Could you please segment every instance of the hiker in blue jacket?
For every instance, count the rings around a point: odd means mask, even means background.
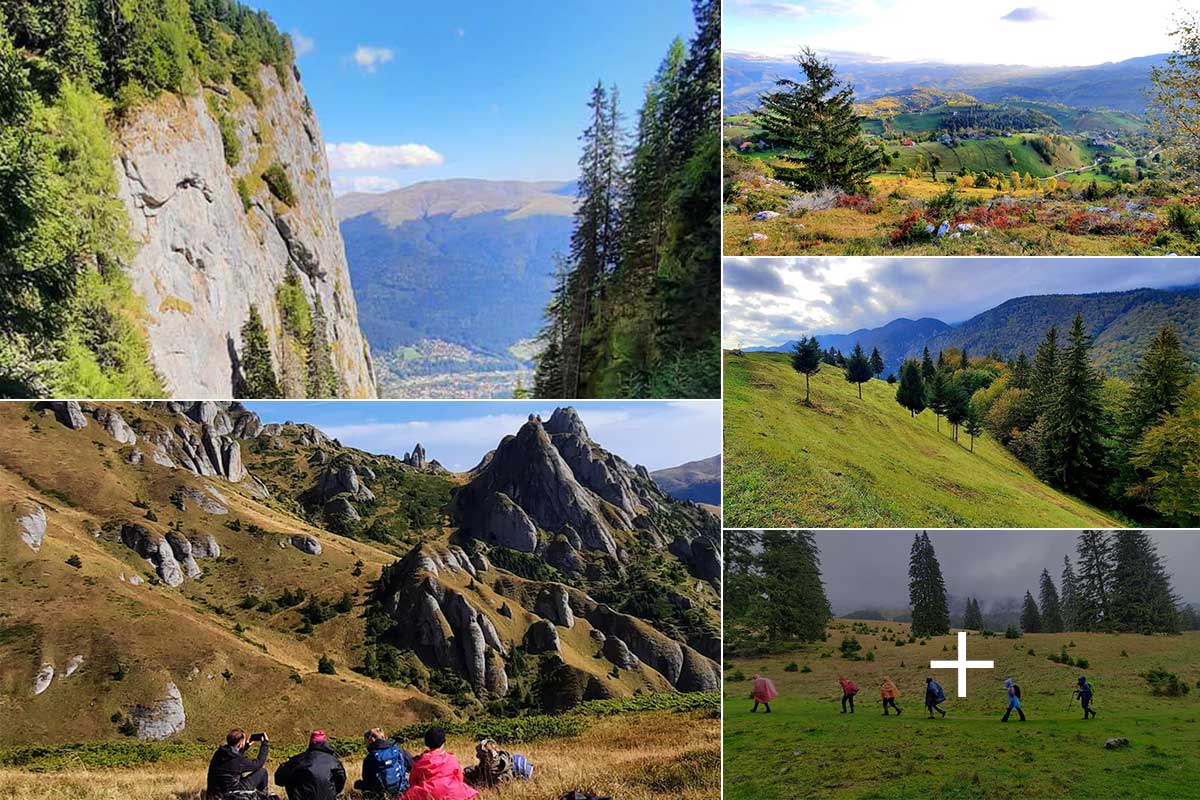
[[[927,677],[927,681],[925,699],[925,705],[929,714],[929,718],[933,718],[933,713],[936,709],[943,719],[946,715],[946,711],[941,708],[939,704],[945,702],[946,698],[944,691],[940,684],[931,677]]]
[[[1021,721],[1027,721],[1021,705],[1021,694],[1020,687],[1015,684],[1011,678],[1006,678],[1004,683],[1006,688],[1007,696],[1007,705],[1005,713],[1002,718],[1002,722],[1007,722],[1012,711],[1016,710]]]
[[[1086,720],[1096,716],[1096,711],[1090,706],[1093,698],[1093,689],[1086,679],[1086,677],[1081,675],[1078,679],[1078,687],[1074,694],[1075,697],[1080,700],[1084,715],[1084,719]]]
[[[354,787],[363,791],[366,797],[375,800],[395,800],[409,787],[409,777],[413,764],[412,754],[389,740],[381,729],[375,727],[364,734],[367,751],[362,768],[362,779],[356,782]]]

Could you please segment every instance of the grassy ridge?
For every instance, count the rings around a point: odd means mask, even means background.
[[[957,444],[949,439],[945,422],[938,433],[931,412],[914,419],[894,400],[895,387],[875,379],[863,385],[861,402],[853,385],[844,381],[841,370],[825,365],[812,379],[812,407],[803,406],[804,378],[791,369],[788,353],[757,353],[740,355],[725,354],[725,444],[724,505],[726,527],[901,527],[925,525],[943,527],[1121,527],[1117,520],[1038,481],[1029,470],[998,444],[986,438],[977,439],[971,454],[965,434]]]
[[[923,707],[923,688],[929,660],[954,657],[954,635],[899,647],[881,638],[887,628],[907,634],[907,624],[871,622],[872,634],[855,633],[865,652],[875,652],[875,662],[849,662],[837,655],[821,658],[852,630],[844,620],[833,621],[829,642],[800,646],[790,654],[734,660],[727,674],[763,672],[774,680],[781,694],[770,715],[749,715],[749,681],[727,682],[724,730],[726,799],[731,800],[770,800],[799,797],[826,798],[955,798],[959,800],[1001,798],[1194,798],[1199,760],[1195,743],[1200,714],[1200,692],[1180,698],[1154,697],[1139,673],[1162,666],[1195,686],[1200,674],[1200,632],[1177,637],[1095,634],[1028,634],[1017,641],[971,636],[970,657],[996,660],[996,670],[973,670],[968,677],[968,698],[957,699],[954,672],[938,673],[948,696],[946,719],[927,720]],[[1074,658],[1087,658],[1099,716],[1086,724],[1071,694],[1079,669],[1055,664],[1045,657],[1065,646]],[[1004,698],[1001,682],[1009,674],[1022,686],[1028,722],[1000,724]],[[903,717],[882,717],[877,688],[885,673],[898,683]],[[838,674],[850,676],[861,688],[855,715],[840,714]],[[1103,743],[1112,736],[1131,739],[1128,749],[1106,751]],[[813,671],[786,672],[783,667],[793,660]]]

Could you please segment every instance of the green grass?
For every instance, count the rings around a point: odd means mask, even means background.
[[[841,370],[825,365],[812,379],[812,407],[803,406],[804,378],[791,369],[787,353],[752,353],[741,356],[725,354],[725,441],[724,506],[726,527],[1121,527],[1117,520],[1038,481],[1030,471],[1001,446],[985,437],[976,439],[974,453],[968,451],[969,438],[961,433],[958,444],[950,440],[944,419],[938,433],[932,413],[926,412],[914,419],[894,399],[895,387],[876,379],[863,385],[861,402],[853,384],[845,382]]]
[[[937,142],[922,142],[910,147],[899,147],[900,157],[893,161],[891,169],[906,169],[915,165],[919,156],[924,156],[927,161],[936,156],[940,161],[939,171],[957,173],[961,168],[973,173],[983,171],[1007,175],[1014,170],[1023,175],[1027,172],[1036,177],[1046,177],[1091,163],[1094,159],[1093,149],[1076,139],[1060,145],[1053,164],[1048,164],[1028,143],[1031,135],[1019,134],[1011,137],[1001,137],[983,140],[963,140],[953,148]],[[1016,164],[1009,163],[1008,155],[1011,150]]]
[[[881,639],[883,627],[907,631],[906,624],[871,622],[876,634],[854,634],[877,659],[872,663],[820,657],[832,644],[798,645],[793,652],[760,658],[733,658],[726,670],[770,675],[780,692],[771,715],[749,714],[749,680],[725,685],[724,738],[725,796],[729,800],[790,800],[794,798],[920,798],[926,800],[1013,798],[1195,798],[1200,756],[1195,744],[1200,717],[1200,694],[1194,691],[1183,698],[1155,698],[1140,673],[1161,666],[1194,684],[1200,676],[1200,632],[1174,637],[1096,634],[1027,634],[1018,641],[970,636],[970,657],[996,660],[995,671],[975,670],[968,676],[968,698],[957,699],[955,673],[938,674],[948,695],[946,719],[927,720],[923,707],[923,689],[930,659],[954,658],[954,635],[899,647]],[[1050,662],[1045,656],[1074,641],[1068,652],[1091,661],[1087,674],[1095,689],[1096,718],[1086,723],[1071,696],[1079,670]],[[1022,688],[1028,722],[999,723],[1004,707],[1003,678],[1011,675]],[[903,717],[881,716],[878,685],[886,673],[900,686]],[[840,713],[838,674],[848,676],[861,686],[855,715]],[[784,666],[795,659],[813,665],[812,673],[786,672]],[[848,622],[834,620],[830,643],[851,631]],[[1130,748],[1105,751],[1106,739],[1128,737]]]

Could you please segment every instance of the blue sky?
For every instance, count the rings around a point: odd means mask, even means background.
[[[249,0],[250,4],[268,11],[281,29],[293,35],[305,87],[317,113],[327,144],[365,143],[373,148],[336,148],[331,156],[336,192],[353,188],[383,190],[424,180],[456,177],[533,180],[570,180],[576,175],[577,139],[586,123],[586,96],[599,78],[620,88],[629,122],[633,120],[646,81],[650,80],[674,37],[690,38],[693,28],[690,0],[525,0],[519,3],[470,0],[419,3],[388,0],[341,0],[337,2]]]
[[[428,457],[457,472],[470,469],[507,434],[516,433],[532,412],[547,420],[557,404],[550,401],[376,401],[246,401],[247,407],[259,413],[265,422],[309,422],[346,445],[374,453],[401,456],[419,442],[425,447]],[[655,470],[713,456],[721,450],[721,413],[719,401],[578,401],[573,403],[594,441],[628,461]]]

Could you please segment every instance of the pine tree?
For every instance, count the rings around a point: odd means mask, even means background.
[[[944,581],[934,549],[927,532],[915,535],[910,555],[909,578],[910,604],[912,611],[912,635],[920,637],[940,635],[949,633],[950,621]]]
[[[834,188],[853,193],[861,192],[867,186],[867,179],[879,163],[879,152],[867,147],[854,106],[854,90],[837,79],[834,68],[808,48],[795,57],[805,79],[801,82],[785,78],[777,81],[778,92],[763,94],[757,118],[766,136],[777,146],[808,154],[801,166],[775,169],[780,178],[806,190]]]
[[[1045,455],[1043,461],[1051,465],[1050,479],[1052,483],[1076,494],[1085,495],[1100,483],[1104,455],[1101,440],[1101,427],[1104,417],[1104,410],[1100,399],[1101,377],[1090,361],[1092,338],[1084,328],[1081,314],[1077,314],[1068,337],[1068,344],[1063,353],[1059,379],[1045,412],[1047,427],[1043,446]]]
[[[1129,393],[1125,406],[1123,420],[1126,438],[1135,443],[1147,429],[1178,408],[1194,376],[1189,358],[1183,351],[1178,337],[1171,326],[1162,328],[1151,342],[1131,382]]]
[[[242,344],[240,360],[244,377],[244,384],[239,396],[245,398],[280,398],[282,394],[273,364],[270,344],[257,308],[251,304],[248,318],[241,330]]]
[[[1030,384],[1031,368],[1029,361],[1023,349],[1011,367],[1011,377],[1009,383],[1009,387],[1017,389],[1028,389]]]
[[[1157,633],[1177,633],[1179,629],[1178,601],[1172,589],[1170,579],[1157,552],[1157,548],[1148,534],[1139,530],[1122,530],[1114,532],[1112,541],[1111,614],[1110,626],[1112,630],[1144,634]]]
[[[926,395],[925,400],[926,406],[934,413],[936,421],[935,425],[937,430],[940,431],[940,419],[947,411],[947,379],[944,371],[939,368],[935,373],[933,380],[926,383],[925,388]],[[939,362],[941,359],[941,354],[939,354]]]
[[[1038,606],[1031,593],[1027,591],[1024,597],[1023,606],[1021,614],[1020,624],[1022,632],[1027,633],[1036,633],[1041,632],[1042,626],[1041,615]]]
[[[1078,629],[1077,620],[1079,614],[1078,597],[1078,583],[1068,555],[1064,555],[1061,582],[1060,608],[1064,631],[1073,631]]]
[[[923,381],[928,381],[933,378],[936,371],[927,346],[923,350],[921,365],[921,377]]]
[[[818,372],[822,361],[820,347],[816,337],[801,337],[794,346],[791,362],[792,366],[795,371],[804,375],[806,387],[805,404],[810,404],[810,391],[809,382],[810,376]]]
[[[860,344],[856,344],[850,358],[846,360],[845,373],[845,381],[857,384],[859,400],[862,398],[861,385],[872,378],[873,373],[871,365]]]
[[[1043,569],[1040,580],[1040,591],[1041,631],[1049,633],[1056,633],[1064,630],[1061,605],[1059,595],[1048,570]]]
[[[814,534],[809,531],[783,530],[765,530],[761,536],[761,555],[757,561],[762,577],[761,585],[764,622],[771,639],[811,641],[823,638],[831,612],[821,579],[819,553]]]
[[[307,345],[306,393],[309,398],[330,398],[339,396],[338,375],[333,363],[327,332],[327,321],[319,293],[314,296],[312,320],[312,324]]]
[[[985,628],[983,617],[977,599],[968,598],[963,620],[963,628],[969,630],[981,631]]]
[[[1110,627],[1110,597],[1112,574],[1111,549],[1109,539],[1103,531],[1089,530],[1080,533],[1077,542],[1077,556],[1079,571],[1076,588],[1075,607],[1075,628],[1083,631],[1106,630]]]
[[[971,438],[970,447],[970,451],[973,453],[974,442],[975,438],[984,432],[985,428],[982,415],[977,405],[970,401],[967,406],[966,416],[964,420],[964,429]]]
[[[968,417],[970,400],[964,388],[956,381],[951,381],[946,384],[945,398],[945,415],[952,428],[952,439],[957,442],[959,427]]]
[[[881,374],[885,367],[884,361],[877,348],[873,347],[873,348],[870,358],[870,362],[874,375],[877,376]]]
[[[910,411],[910,417],[914,417],[922,412],[925,408],[925,388],[922,381],[921,372],[916,361],[910,359],[902,365],[899,385],[896,392],[896,399],[899,404]]]

